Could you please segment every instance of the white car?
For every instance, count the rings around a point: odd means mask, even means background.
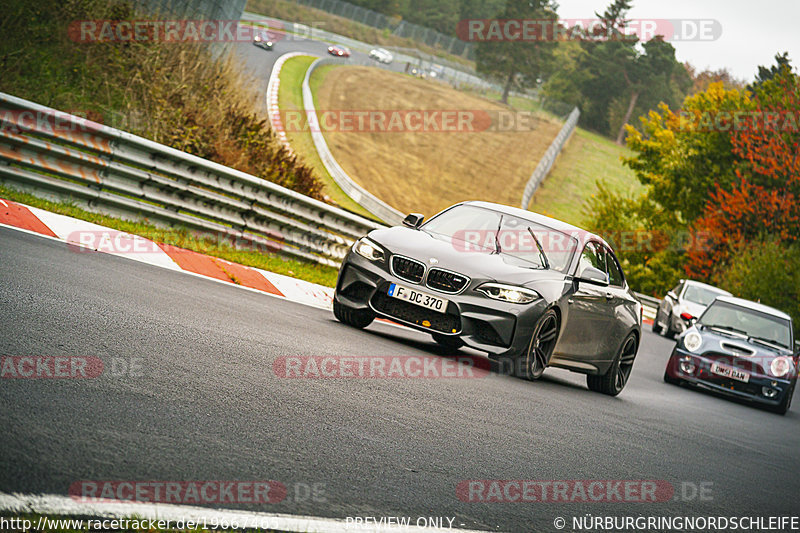
[[[692,321],[700,317],[707,307],[719,296],[732,296],[729,292],[707,284],[690,280],[680,280],[677,286],[667,293],[658,307],[652,328],[653,332],[662,334],[671,338],[691,327]]]
[[[393,55],[388,51],[382,48],[377,48],[370,51],[369,57],[381,63],[387,64],[391,63],[393,59]]]

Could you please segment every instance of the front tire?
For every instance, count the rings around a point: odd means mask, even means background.
[[[552,309],[548,309],[539,319],[536,324],[526,353],[518,357],[516,364],[521,378],[532,381],[539,379],[544,372],[554,351],[559,332],[559,325],[558,314]]]
[[[638,348],[638,343],[636,335],[631,333],[622,344],[621,348],[607,372],[602,375],[587,375],[587,385],[590,390],[613,396],[618,395],[624,388],[630,376]]]
[[[653,322],[652,327],[652,332],[657,334],[661,334],[662,332],[662,327],[659,323],[660,319],[660,309],[657,309],[656,315]]]
[[[675,339],[677,332],[672,327],[673,319],[671,311],[667,318],[664,335],[669,339]]]
[[[776,406],[768,408],[769,410],[777,414],[781,415],[785,415],[788,411],[791,405],[793,395],[795,387],[796,382],[792,386],[790,390],[786,393],[782,401]]]
[[[666,370],[663,377],[664,382],[665,382],[672,385],[677,385],[677,386],[681,385],[682,380],[670,376]]]
[[[333,303],[333,311],[334,315],[340,322],[356,328],[362,329],[371,324],[375,317],[375,315],[370,309],[353,309],[341,304],[334,298]]]

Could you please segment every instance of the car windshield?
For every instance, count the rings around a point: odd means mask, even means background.
[[[477,206],[461,205],[448,210],[436,216],[421,227],[425,232],[449,238],[457,250],[468,252],[498,253],[524,261],[529,267],[542,269],[549,268],[562,272],[566,272],[578,247],[578,240],[567,234],[528,220]]]
[[[791,329],[789,321],[764,313],[727,302],[717,300],[709,306],[698,321],[699,325],[707,327],[715,327],[719,329],[727,329],[745,334],[748,336],[775,343],[787,348],[791,348]]]
[[[717,291],[711,288],[695,285],[688,285],[682,298],[690,302],[699,304],[705,306],[707,306],[713,302],[716,297],[725,294],[721,291]]]

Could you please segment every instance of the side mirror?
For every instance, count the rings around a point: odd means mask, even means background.
[[[800,356],[800,340],[796,340],[794,345],[795,349],[795,354],[799,356]]]
[[[669,291],[666,296],[672,299],[677,301],[678,298],[674,291]]]
[[[403,223],[406,226],[416,229],[421,225],[424,219],[424,215],[417,213],[411,213],[404,218]]]
[[[609,286],[609,281],[608,276],[605,272],[593,267],[588,267],[583,270],[578,279],[579,281],[601,286]]]

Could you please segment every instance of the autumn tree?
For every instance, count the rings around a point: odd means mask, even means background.
[[[800,238],[800,112],[800,78],[793,72],[789,63],[779,61],[777,69],[767,78],[753,85],[752,112],[741,119],[731,133],[732,154],[737,158],[733,165],[735,180],[730,188],[718,184],[706,204],[704,214],[694,225],[694,232],[704,235],[709,245],[689,254],[687,271],[695,275],[708,278],[725,263],[732,250],[766,234],[789,246]]]

